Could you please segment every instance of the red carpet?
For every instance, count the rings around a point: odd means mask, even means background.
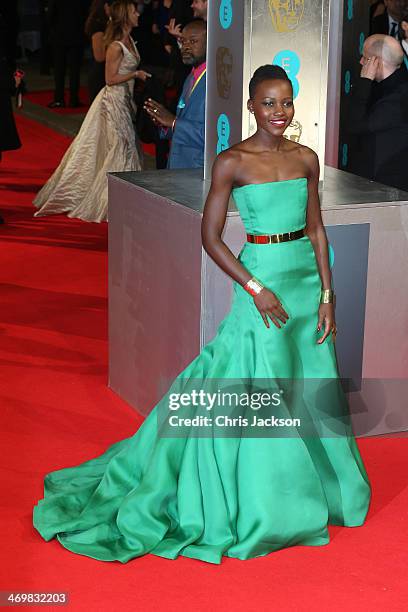
[[[366,524],[359,528],[330,528],[331,544],[321,547],[293,547],[249,562],[227,559],[219,566],[183,558],[172,561],[148,555],[125,564],[102,562],[70,553],[54,541],[45,543],[31,525],[32,506],[42,495],[42,479],[48,471],[80,463],[103,452],[112,443],[133,433],[141,422],[136,413],[107,388],[106,224],[89,224],[59,216],[33,219],[32,197],[57,164],[70,140],[19,116],[18,124],[24,148],[5,154],[0,167],[0,208],[8,223],[0,228],[1,269],[0,382],[2,430],[2,503],[1,590],[69,592],[71,611],[107,611],[198,611],[235,609],[248,612],[264,610],[303,611],[327,610],[336,611],[406,610],[407,596],[408,536],[407,439],[367,439],[358,441],[373,487],[373,501]]]
[[[80,100],[84,105],[83,107],[75,108],[66,107],[64,108],[48,109],[51,111],[58,114],[82,114],[86,113],[89,107],[89,99],[88,90],[85,86],[80,88],[79,96]],[[24,97],[31,102],[47,108],[48,104],[54,100],[54,90],[41,90],[40,91],[28,92]],[[69,90],[65,89],[65,103],[68,104],[69,100]]]

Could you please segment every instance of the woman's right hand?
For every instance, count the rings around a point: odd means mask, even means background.
[[[153,75],[142,70],[136,70],[134,74],[135,78],[145,81]]]
[[[281,323],[285,324],[289,317],[289,316],[274,293],[265,287],[253,298],[256,306],[261,315],[266,327],[269,328],[270,324],[268,318],[273,322],[276,327],[281,328]]]

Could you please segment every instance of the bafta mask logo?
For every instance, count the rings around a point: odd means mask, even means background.
[[[272,19],[273,26],[277,32],[282,33],[295,31],[300,24],[304,13],[304,0],[269,0],[269,7]]]
[[[217,83],[218,95],[224,99],[229,99],[231,91],[233,60],[232,52],[227,47],[218,47],[216,55],[216,65]]]
[[[285,134],[285,138],[294,142],[299,143],[302,135],[303,128],[300,122],[296,120],[293,120],[287,129]]]

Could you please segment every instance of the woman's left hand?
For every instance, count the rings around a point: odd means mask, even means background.
[[[324,333],[322,337],[317,341],[318,344],[322,344],[331,332],[334,340],[336,339],[337,328],[336,327],[335,318],[334,303],[329,303],[327,304],[320,304],[318,314],[318,321],[317,332],[324,328]]]
[[[139,70],[135,71],[135,78],[139,79],[145,82],[146,80],[152,76],[152,74],[147,72],[143,70]]]

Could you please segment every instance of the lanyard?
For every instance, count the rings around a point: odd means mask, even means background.
[[[186,100],[189,99],[199,82],[206,72],[205,68],[203,71],[195,82],[193,86],[188,94],[186,98]],[[178,109],[182,109],[185,108],[186,104],[185,100],[184,100],[181,96],[178,103]]]
[[[206,73],[206,67],[195,82],[189,94],[189,98],[190,97],[195,89],[202,78]]]

